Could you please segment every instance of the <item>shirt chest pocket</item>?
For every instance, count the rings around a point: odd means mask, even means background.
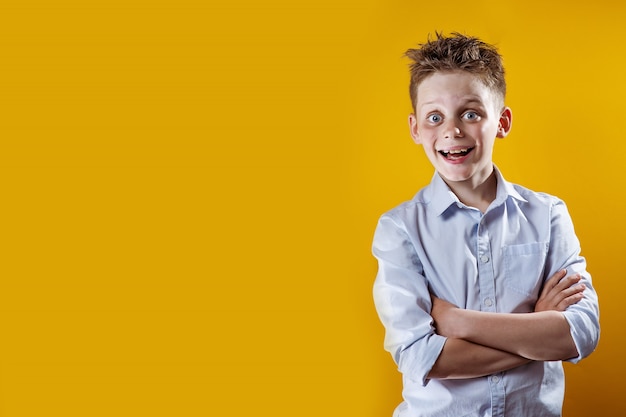
[[[548,248],[547,242],[534,242],[530,243],[504,246],[502,249],[505,276],[504,280],[505,286],[509,289],[527,297],[537,297],[543,281],[543,276]]]

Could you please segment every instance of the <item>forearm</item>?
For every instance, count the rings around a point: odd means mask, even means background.
[[[569,325],[562,313],[555,311],[546,311],[522,314],[514,314],[492,313],[457,309],[453,311],[455,315],[453,337],[457,337],[471,342],[507,352],[533,360],[564,360],[577,356],[578,352],[571,337]]]
[[[504,371],[530,362],[530,360],[511,353],[484,346],[460,339],[448,338],[440,355],[435,364],[429,373],[428,378],[443,379],[463,379],[483,376],[498,372]]]

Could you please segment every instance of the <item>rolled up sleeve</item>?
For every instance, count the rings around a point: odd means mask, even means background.
[[[433,325],[433,320],[429,313],[431,309],[431,300],[427,281],[423,274],[423,269],[414,247],[401,221],[387,214],[380,218],[374,237],[372,250],[379,267],[373,290],[376,310],[385,328],[385,349],[390,352],[399,368],[400,372],[414,380],[427,384],[428,380],[427,376],[440,354],[446,341],[445,337],[436,334]]]
[[[570,327],[570,333],[578,352],[578,356],[567,360],[569,362],[576,363],[591,354],[598,345],[600,333],[598,297],[592,282],[591,276],[586,269],[586,260],[582,256],[579,241],[575,234],[571,218],[564,203],[557,199],[552,208],[551,243],[548,262],[552,267],[549,276],[561,269],[567,269],[567,275],[578,273],[582,276],[581,282],[586,286],[583,299],[567,308],[564,315]]]

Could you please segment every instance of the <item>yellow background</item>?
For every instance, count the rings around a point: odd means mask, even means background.
[[[408,134],[407,62],[400,56],[435,30],[466,32],[498,45],[505,58],[514,123],[510,137],[497,143],[494,159],[509,180],[563,197],[568,204],[601,299],[603,334],[598,352],[577,366],[567,366],[566,417],[626,414],[620,381],[625,372],[622,291],[624,172],[623,79],[626,5],[617,1],[496,1],[304,0],[300,1],[200,0],[0,0],[0,336],[0,416],[356,416],[387,417],[400,400],[400,377],[382,346],[383,332],[374,311],[370,290],[377,266],[369,251],[377,216],[411,196],[431,179],[432,168]]]

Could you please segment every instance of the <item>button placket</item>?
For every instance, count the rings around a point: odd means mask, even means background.
[[[493,265],[491,253],[491,245],[489,233],[486,224],[484,215],[476,228],[477,247],[478,275],[479,292],[482,301],[480,310],[493,312],[496,310],[495,287],[495,275],[493,269]]]

